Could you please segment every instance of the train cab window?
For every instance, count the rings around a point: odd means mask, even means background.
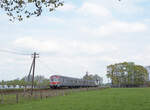
[[[56,78],[56,79],[53,80],[58,81],[60,80]]]
[[[52,78],[51,81],[54,82],[58,82],[60,80],[57,78]]]

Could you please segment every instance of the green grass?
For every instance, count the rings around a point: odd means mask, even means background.
[[[42,100],[34,101],[23,103],[16,104],[12,105],[0,105],[0,110],[150,110],[150,88],[125,88],[127,89],[122,88],[119,88],[115,89],[109,89],[94,91],[83,92],[75,93],[72,94],[67,96],[60,96]]]

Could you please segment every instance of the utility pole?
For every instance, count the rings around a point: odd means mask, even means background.
[[[29,74],[29,76],[32,70],[32,82],[31,91],[31,95],[33,95],[33,93],[34,81],[35,67],[35,62],[36,58],[39,58],[39,53],[38,55],[35,51],[32,55],[33,60],[30,68]]]

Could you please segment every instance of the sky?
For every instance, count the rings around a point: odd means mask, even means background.
[[[48,13],[45,10],[40,17],[32,17],[29,19],[25,19],[20,22],[16,21],[11,23],[8,18],[1,9],[0,20],[0,80],[10,80],[23,77],[23,76],[28,75],[30,66],[32,61],[31,53],[35,52],[39,53],[39,58],[36,59],[36,68],[35,75],[43,75],[47,78],[54,74],[80,78],[88,71],[91,74],[97,74],[104,78],[104,83],[108,81],[106,74],[108,65],[123,62],[125,61],[130,62],[134,62],[139,65],[148,66],[150,65],[150,29],[150,12],[149,14],[150,6],[150,0],[123,0],[119,2],[115,0],[64,0],[64,6],[59,8],[52,12]],[[26,55],[19,55],[8,52],[1,51],[3,50],[14,51],[18,53],[28,54]]]

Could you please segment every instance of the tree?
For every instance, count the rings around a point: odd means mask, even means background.
[[[3,9],[10,18],[10,21],[16,20],[16,19],[20,21],[23,20],[24,17],[28,18],[32,16],[40,16],[42,13],[44,9],[44,8],[48,8],[50,12],[55,10],[57,7],[62,6],[63,6],[63,1],[59,0],[0,0],[0,8]]]
[[[43,88],[47,87],[48,83],[49,85],[49,80],[44,77],[45,76],[38,75],[36,77],[35,75],[35,79],[34,77],[36,84],[36,86],[39,88]]]
[[[45,88],[43,87],[48,87],[49,84],[49,80],[45,78],[45,77],[41,75],[38,75],[34,77],[34,87],[42,88],[40,87]],[[33,76],[25,76],[21,79],[25,82],[26,85],[24,86],[31,85],[32,77]]]
[[[38,86],[41,88],[48,88],[49,86],[49,80],[48,79],[44,79],[42,82],[38,83]]]
[[[6,85],[6,83],[3,79],[0,83],[0,85],[3,85],[1,86]]]
[[[83,75],[83,79],[86,80],[92,80],[93,79],[93,75],[88,73],[87,71],[84,77]]]
[[[94,80],[97,85],[102,85],[103,82],[103,78],[96,74],[95,75],[89,74],[87,71],[84,77],[83,75],[83,79],[86,80]]]
[[[16,85],[19,85],[20,82],[19,79],[16,79],[11,81],[11,86],[12,84],[15,89]]]
[[[124,63],[120,63],[112,65],[107,66],[107,77],[111,79],[113,87],[114,86],[119,86],[117,87],[124,86],[139,86],[144,85],[147,80],[148,74],[147,70],[142,66],[140,65],[135,65],[134,63],[130,62],[122,62]]]
[[[103,81],[103,78],[96,74],[93,76],[93,80],[95,80],[97,84],[98,85],[102,85]]]

